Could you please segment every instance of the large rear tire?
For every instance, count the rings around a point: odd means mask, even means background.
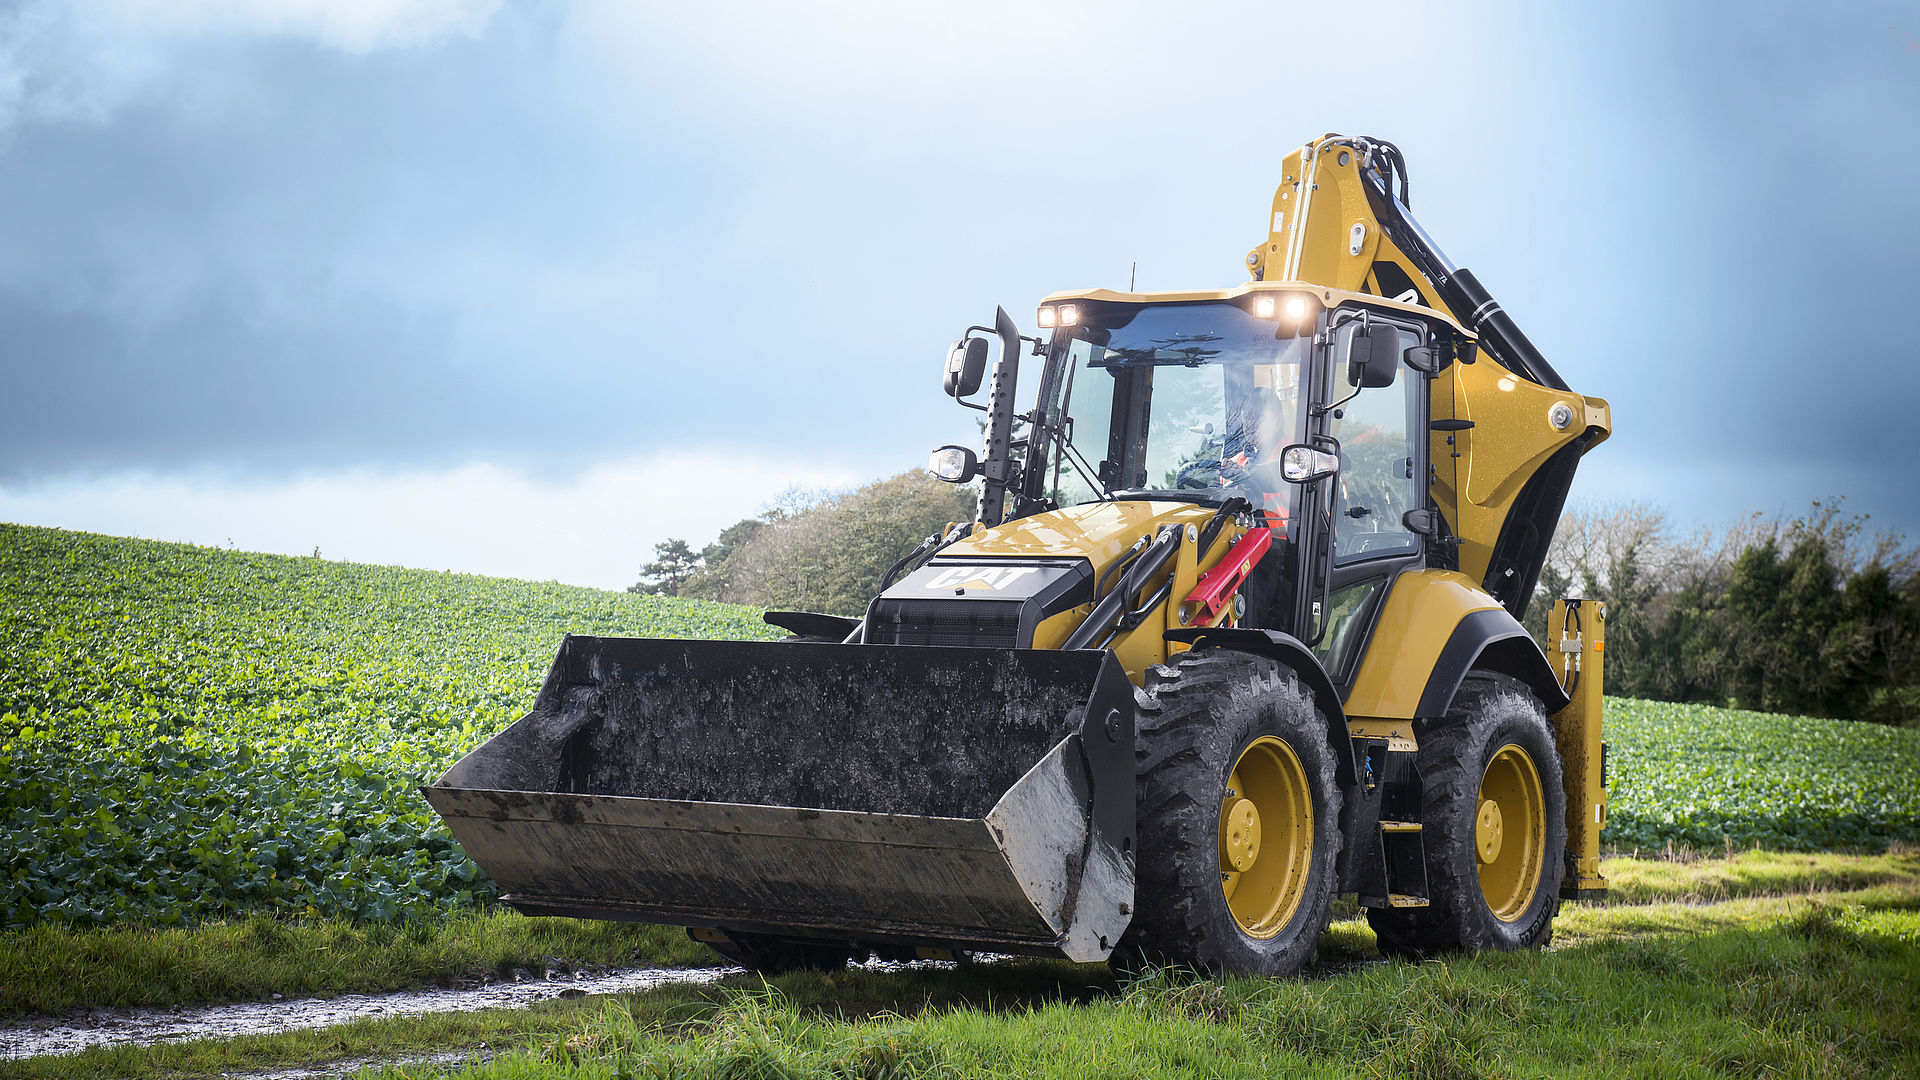
[[[1422,734],[1418,760],[1423,787],[1422,817],[1430,904],[1425,908],[1370,909],[1367,915],[1384,955],[1418,957],[1463,950],[1513,950],[1542,947],[1551,939],[1553,918],[1557,914],[1566,840],[1565,805],[1560,759],[1541,703],[1523,684],[1506,676],[1477,674],[1465,679],[1443,724]]]
[[[1315,959],[1319,937],[1327,924],[1341,841],[1340,796],[1325,720],[1296,674],[1271,659],[1227,650],[1199,650],[1176,655],[1169,664],[1150,668],[1138,700],[1138,850],[1135,918],[1115,954],[1122,969],[1168,964],[1219,973],[1273,976],[1295,974]]]

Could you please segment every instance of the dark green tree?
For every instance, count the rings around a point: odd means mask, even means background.
[[[641,567],[641,581],[628,588],[628,592],[679,597],[683,585],[700,567],[701,556],[694,552],[684,539],[671,538],[654,546],[655,560]]]

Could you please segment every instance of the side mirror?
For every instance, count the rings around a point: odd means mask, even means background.
[[[955,342],[947,357],[943,382],[944,392],[951,397],[964,398],[978,391],[985,372],[989,347],[986,339],[968,337]]]
[[[1402,353],[1399,332],[1392,327],[1381,325],[1372,326],[1360,325],[1348,336],[1347,359],[1347,380],[1349,385],[1359,388],[1381,388],[1393,385],[1397,375]]]
[[[1293,444],[1284,448],[1281,455],[1282,475],[1286,481],[1298,484],[1311,482],[1333,475],[1338,471],[1339,461],[1335,454],[1307,444]]]

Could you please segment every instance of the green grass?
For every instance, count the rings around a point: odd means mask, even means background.
[[[1166,975],[1121,985],[1102,967],[1030,961],[947,971],[788,974],[765,984],[741,976],[714,987],[679,987],[621,997],[549,1003],[532,1010],[365,1022],[327,1031],[1,1062],[0,1077],[211,1076],[230,1071],[452,1051],[495,1055],[457,1074],[489,1080],[526,1077],[1190,1077],[1905,1077],[1920,1074],[1920,885],[1909,879],[1850,890],[1757,895],[1715,904],[1684,902],[1576,906],[1561,918],[1555,946],[1544,953],[1490,954],[1424,963],[1373,963],[1364,922],[1339,923],[1323,944],[1323,970],[1300,980],[1200,979]],[[365,1074],[397,1078],[442,1074],[439,1068],[400,1065]]]
[[[1602,873],[1609,883],[1608,903],[1619,905],[1662,902],[1711,903],[1747,897],[1860,890],[1884,885],[1907,884],[1920,886],[1920,852],[1906,846],[1880,855],[1862,856],[1831,853],[1744,851],[1725,857],[1635,858],[1619,857],[1603,860]]]
[[[0,1014],[58,1012],[77,1006],[184,1005],[322,994],[403,990],[524,969],[624,966],[709,966],[719,961],[677,928],[525,916],[497,909],[389,924],[320,917],[270,918],[260,916],[181,927],[74,927],[47,923],[0,936]],[[1671,917],[1621,905],[1657,905],[1676,909],[1743,898],[1840,893],[1890,886],[1920,889],[1920,852],[1866,856],[1748,851],[1726,858],[1608,859],[1602,869],[1614,888],[1607,906],[1569,905],[1556,925],[1563,941],[1646,923],[1673,926]],[[1321,947],[1328,962],[1372,957],[1373,937],[1356,919],[1337,922]]]

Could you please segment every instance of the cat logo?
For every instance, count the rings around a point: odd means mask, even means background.
[[[1002,591],[1019,579],[1036,571],[1035,567],[1012,567],[996,568],[971,566],[949,567],[921,585],[924,589],[935,590],[952,589]]]

